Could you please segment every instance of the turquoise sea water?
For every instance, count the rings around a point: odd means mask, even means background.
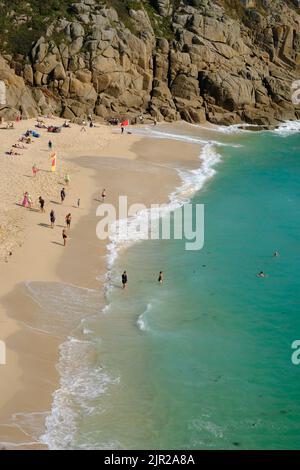
[[[133,245],[118,257],[113,267],[113,275],[117,276],[126,268],[130,284],[125,292],[115,288],[108,292],[106,310],[85,320],[85,340],[80,342],[75,339],[65,346],[65,387],[68,392],[68,402],[63,401],[64,393],[57,395],[52,418],[48,422],[48,433],[44,439],[50,443],[50,447],[152,449],[300,449],[300,368],[291,363],[291,343],[300,336],[300,133],[262,132],[226,133],[210,131],[211,139],[235,145],[214,147],[222,158],[215,166],[216,173],[192,199],[192,204],[205,204],[205,245],[201,251],[185,251],[185,240],[139,242]],[[81,365],[78,371],[66,365],[75,355]],[[165,283],[158,286],[157,275],[160,270],[164,271]],[[201,131],[195,127],[187,133],[196,137]],[[255,275],[262,270],[268,275],[260,279]],[[277,258],[272,256],[275,249],[281,253]],[[59,437],[58,430],[59,418],[61,422]],[[93,344],[93,355],[88,347]],[[66,385],[72,376],[71,385]]]

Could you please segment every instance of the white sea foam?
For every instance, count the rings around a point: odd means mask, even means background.
[[[58,368],[60,375],[60,388],[54,393],[51,413],[46,419],[46,430],[40,440],[51,449],[69,449],[74,448],[74,443],[78,427],[78,421],[82,414],[87,415],[91,414],[95,411],[93,402],[102,394],[106,392],[109,387],[119,383],[119,377],[111,377],[95,360],[96,351],[92,341],[70,337],[60,348],[60,358]],[[206,142],[200,155],[201,165],[199,169],[193,170],[177,169],[182,183],[169,197],[169,201],[164,210],[166,214],[188,202],[193,194],[202,188],[205,182],[215,174],[214,166],[220,161],[220,156],[216,151],[214,145]],[[111,235],[107,258],[109,269],[113,265],[121,249],[141,240],[141,233],[129,230],[131,237],[121,242],[116,233]],[[96,293],[78,290],[76,297],[76,301],[72,301],[70,306],[77,319],[78,307],[82,309],[81,313],[90,308],[90,296],[94,297]],[[148,209],[140,212],[134,217],[127,221],[129,225],[136,226],[138,221],[142,222],[144,217],[159,218],[163,215],[161,211]],[[137,325],[141,331],[149,331],[149,326],[147,317],[152,306],[148,303],[144,312],[137,318]],[[114,281],[113,275],[110,270],[106,276],[104,293],[106,296]],[[69,299],[75,294],[68,289],[61,291],[64,300]],[[102,314],[107,314],[112,306],[108,303],[102,310]],[[122,228],[122,221],[118,221],[115,230]],[[61,303],[59,298],[54,303],[58,307]],[[83,333],[90,333],[86,328]]]
[[[145,310],[142,314],[140,314],[137,320],[137,325],[140,330],[144,332],[150,330],[150,328],[146,317],[149,312],[152,308],[152,304],[149,302]]]
[[[127,219],[122,219],[115,222],[111,227],[110,242],[107,246],[108,253],[107,258],[107,263],[110,271],[119,254],[119,252],[137,242],[145,239],[148,232],[148,228],[146,233],[141,230],[141,227],[148,227],[147,221],[154,221],[162,217],[179,208],[184,204],[189,202],[192,195],[201,189],[207,180],[213,177],[216,172],[214,166],[220,161],[221,157],[217,152],[213,144],[206,144],[203,148],[200,155],[201,166],[198,169],[190,170],[177,169],[182,183],[174,192],[169,195],[169,202],[161,208],[151,208],[141,211],[134,216]]]
[[[282,136],[288,136],[300,132],[300,121],[287,121],[279,126],[278,128],[273,131],[274,132],[277,134],[279,134]]]
[[[229,135],[247,133],[254,132],[249,129],[246,128],[257,128],[257,130],[260,126],[252,124],[249,124],[243,123],[241,124],[235,124],[227,126],[223,125],[220,125],[212,127],[206,127],[202,126],[201,125],[202,129],[209,130],[213,132],[217,132]]]
[[[149,126],[142,128],[138,128],[133,130],[134,134],[147,137],[180,141],[190,143],[200,144],[204,145],[209,144],[222,147],[240,147],[240,144],[234,144],[221,142],[217,140],[210,140],[194,136],[190,136],[185,134],[182,134],[167,132],[163,130],[155,129]],[[211,128],[206,128],[202,126],[199,126],[199,129],[212,130],[218,130]],[[220,130],[224,128],[227,126],[220,126]]]
[[[45,444],[52,450],[57,449],[70,449],[74,448],[74,438],[76,435],[78,421],[81,415],[91,415],[95,410],[94,400],[104,393],[110,385],[119,383],[119,379],[110,377],[104,369],[98,366],[93,359],[96,353],[92,342],[79,340],[75,338],[71,337],[60,346],[60,360],[58,365],[58,369],[60,374],[60,387],[53,395],[53,401],[51,414],[46,419],[46,430],[39,440]]]
[[[111,304],[107,304],[107,306],[106,304],[102,310],[102,313],[105,315],[109,313],[111,309]]]

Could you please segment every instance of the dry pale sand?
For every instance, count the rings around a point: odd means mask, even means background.
[[[107,201],[118,207],[118,195],[127,195],[129,203],[163,203],[180,181],[174,166],[189,164],[193,169],[199,153],[199,146],[164,140],[141,139],[132,135],[120,135],[117,129],[101,126],[80,133],[80,127],[75,125],[59,134],[50,134],[41,129],[41,138],[35,140],[21,156],[8,156],[4,154],[25,130],[34,127],[34,121],[24,121],[16,126],[16,130],[1,130],[0,157],[3,163],[0,177],[1,231],[0,294],[0,340],[6,341],[7,353],[7,364],[0,366],[0,443],[6,447],[18,449],[43,448],[37,439],[42,431],[46,415],[51,410],[52,394],[59,384],[59,377],[55,366],[58,362],[59,346],[64,340],[65,332],[55,334],[39,331],[39,320],[40,308],[29,296],[24,283],[30,281],[61,282],[100,289],[99,276],[106,271],[106,244],[96,238],[98,199],[104,187],[107,191]],[[72,225],[67,247],[62,246],[61,232],[67,212],[72,212]],[[58,155],[58,169],[56,175],[50,172],[50,159],[47,144],[50,136]],[[19,206],[24,191],[30,191],[34,201],[34,211]],[[66,171],[71,177],[65,202],[61,206],[59,196]],[[51,207],[55,210],[57,219],[55,229],[49,228],[49,214]],[[37,211],[39,194],[46,200],[46,214]],[[41,169],[35,178],[30,174],[33,162]],[[28,415],[34,420],[36,431],[28,425]],[[82,200],[80,208],[74,207],[78,197]],[[50,121],[56,124],[62,122],[57,118]]]

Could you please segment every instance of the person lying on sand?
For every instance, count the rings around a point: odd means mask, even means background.
[[[43,129],[46,129],[48,127],[46,125],[41,123],[37,123],[35,126],[35,127]]]
[[[12,149],[11,150],[6,152],[6,154],[13,156],[19,156],[23,154],[17,152]]]
[[[24,145],[20,144],[16,143],[18,144],[14,144],[13,147],[14,148],[22,149],[26,149],[26,147]]]

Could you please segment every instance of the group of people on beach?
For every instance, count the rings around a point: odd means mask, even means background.
[[[65,217],[66,229],[64,228],[62,232],[63,243],[65,247],[66,246],[66,242],[68,237],[66,228],[68,231],[71,227],[72,216],[69,212]],[[23,198],[22,205],[31,209],[33,205],[32,198],[28,191],[26,191]],[[56,219],[56,215],[54,209],[51,209],[49,216],[50,220],[50,227],[53,229],[55,225]],[[41,212],[45,214],[45,201],[42,196],[39,196],[38,200]],[[63,188],[60,193],[61,199],[61,203],[63,203],[66,196],[66,194],[64,188]],[[77,207],[79,207],[80,203],[80,199],[78,199],[77,203]]]
[[[26,133],[19,138],[17,142],[13,144],[10,150],[6,152],[7,155],[14,156],[20,156],[23,154],[21,153],[20,153],[16,150],[26,150],[27,148],[25,144],[29,145],[30,144],[32,143],[32,140],[30,136],[30,132],[28,130]]]

